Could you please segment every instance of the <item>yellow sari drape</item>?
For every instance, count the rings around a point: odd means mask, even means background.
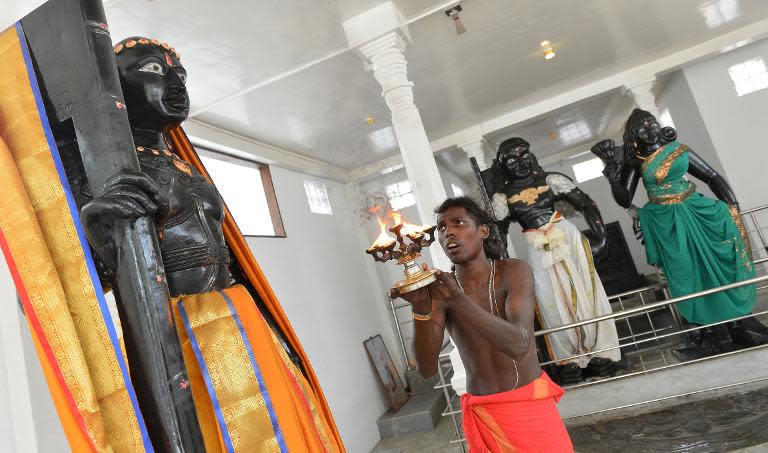
[[[298,377],[297,381],[307,389],[306,393],[315,396],[317,407],[315,411],[316,425],[328,424],[333,442],[340,450],[344,451],[342,441],[330,410],[316,375],[300,342],[272,289],[252,253],[228,209],[227,208],[223,228],[226,242],[232,253],[233,257],[250,283],[256,291],[258,296],[267,308],[289,344],[299,356],[306,374],[306,381],[296,369]],[[199,157],[189,141],[181,127],[175,127],[166,133],[174,152],[184,160],[192,165],[203,175],[210,179]]]
[[[0,33],[0,195],[0,242],[20,296],[49,389],[73,451],[108,451],[130,452],[151,450],[119,343],[80,222],[50,131],[21,26],[17,25]]]

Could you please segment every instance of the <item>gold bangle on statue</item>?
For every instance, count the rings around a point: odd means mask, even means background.
[[[751,246],[748,233],[747,232],[737,204],[729,204],[729,213],[733,220],[738,230],[742,240],[744,249],[745,249],[751,258]]]
[[[430,311],[429,313],[425,314],[418,313],[416,312],[412,312],[412,318],[417,321],[427,321],[431,320],[434,316],[434,312]]]

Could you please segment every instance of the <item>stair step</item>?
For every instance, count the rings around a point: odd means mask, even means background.
[[[417,395],[434,391],[434,387],[439,383],[439,375],[435,374],[432,378],[427,379],[422,377],[416,369],[410,369],[405,371],[405,378],[410,390],[411,395]]]
[[[443,392],[434,390],[429,392],[411,396],[410,400],[396,412],[388,411],[378,421],[379,432],[382,438],[400,437],[409,434],[433,430],[440,421],[441,415],[447,404]]]

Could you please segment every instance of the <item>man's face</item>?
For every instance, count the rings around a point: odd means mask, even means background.
[[[523,144],[519,144],[512,148],[506,149],[499,153],[499,161],[509,172],[512,177],[516,179],[520,179],[528,177],[531,173],[533,169],[533,164],[529,150],[527,146]]]
[[[470,260],[483,251],[483,238],[488,236],[488,227],[485,225],[478,226],[475,221],[467,212],[465,208],[461,207],[453,207],[448,209],[439,215],[437,224],[438,240],[445,253],[454,264],[461,264]]]
[[[124,55],[118,55],[117,59],[122,88],[132,125],[154,128],[162,128],[181,123],[187,118],[189,111],[189,99],[185,84],[186,80],[186,72],[174,53],[161,47],[150,45],[138,45],[133,48],[123,50]]]

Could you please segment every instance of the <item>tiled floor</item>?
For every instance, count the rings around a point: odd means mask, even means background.
[[[454,437],[454,427],[452,422],[449,417],[444,417],[433,431],[411,435],[399,438],[384,439],[373,449],[371,453],[414,453],[418,452],[431,453],[462,453],[461,448],[456,444],[450,444],[450,440]]]
[[[569,429],[577,452],[603,453],[616,452],[727,452],[768,443],[768,388],[755,391],[680,405],[652,413],[629,417]]]
[[[604,453],[627,452],[659,453],[664,452],[689,453],[732,452],[741,451],[753,453],[768,451],[768,388],[746,393],[684,404],[655,412],[582,426],[568,428],[577,453]],[[443,419],[436,429],[428,433],[417,434],[397,439],[383,439],[371,453],[461,453],[460,447],[448,444],[453,435],[453,427],[450,419]]]

